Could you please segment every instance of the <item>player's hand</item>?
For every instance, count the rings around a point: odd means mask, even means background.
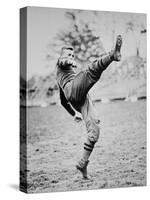
[[[71,59],[67,59],[66,62],[67,65],[72,65],[72,67],[76,68],[77,66],[76,67],[76,62],[75,61]]]
[[[60,58],[59,61],[59,65],[63,66],[66,65],[66,59],[64,58]]]
[[[80,114],[76,113],[76,115],[74,117],[75,122],[79,123],[80,122],[82,121],[82,116]]]
[[[72,63],[72,67],[77,68],[76,62],[74,60]]]
[[[77,66],[75,61],[71,59],[61,58],[59,59],[59,63],[61,66],[65,66],[72,65],[72,67],[76,68]]]

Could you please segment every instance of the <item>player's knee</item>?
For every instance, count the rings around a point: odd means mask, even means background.
[[[88,137],[88,138],[90,142],[95,144],[98,140],[99,138],[100,133],[100,129],[99,125],[96,125],[95,128],[90,131],[89,130]]]

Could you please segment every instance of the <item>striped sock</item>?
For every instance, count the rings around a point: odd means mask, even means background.
[[[84,148],[83,153],[82,160],[86,161],[84,162],[88,161],[89,158],[92,152],[94,147],[94,143],[92,143],[88,141],[89,142],[85,142],[84,144]]]
[[[94,146],[95,145],[91,144],[84,143],[84,149],[87,151],[93,152],[92,151],[94,147]]]

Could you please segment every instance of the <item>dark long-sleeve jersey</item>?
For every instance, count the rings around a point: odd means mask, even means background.
[[[82,82],[80,96],[78,93],[77,98],[80,102],[81,99],[81,104],[83,103],[82,101],[87,93],[87,92],[97,81],[100,77],[100,76],[104,69],[105,71],[105,64],[107,60],[110,60],[109,56],[104,59],[105,63],[104,64],[100,58],[100,60],[96,60],[91,64],[88,66],[87,70],[84,71],[84,73],[80,73],[79,76],[77,75],[78,79],[77,77],[76,82],[81,80],[82,78]],[[57,64],[57,81],[60,88],[60,95],[61,103],[68,112],[73,116],[75,115],[75,111],[74,111],[66,98],[64,93],[63,90],[64,89],[66,84],[74,79],[76,75],[75,71],[73,69],[72,65],[67,65],[67,64],[62,66],[62,65]],[[75,109],[78,110],[79,110],[75,104],[73,103],[75,102],[71,102]],[[77,90],[74,90],[74,96],[76,91]],[[74,85],[75,87],[75,84]]]
[[[60,87],[63,88],[64,88],[67,83],[74,79],[74,78],[76,74],[74,70],[73,69],[72,65],[58,65],[57,63],[57,81]]]
[[[75,112],[70,104],[67,100],[65,96],[63,91],[59,85],[60,96],[60,100],[63,107],[73,116],[75,116]]]
[[[59,86],[60,98],[61,103],[64,108],[73,116],[75,115],[75,112],[70,104],[66,98],[64,93],[63,90],[63,89],[67,83],[74,79],[74,78],[76,74],[71,65],[62,66],[57,64],[57,75],[56,73],[57,79],[56,77]]]

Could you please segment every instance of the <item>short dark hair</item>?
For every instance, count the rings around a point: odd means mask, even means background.
[[[74,48],[71,46],[64,46],[63,48],[62,46],[61,53],[62,54],[64,50],[69,50],[74,51]]]

